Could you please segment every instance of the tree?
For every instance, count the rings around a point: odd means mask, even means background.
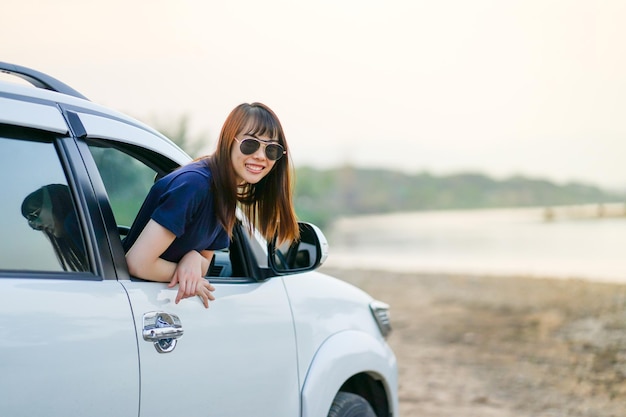
[[[173,141],[182,149],[191,156],[195,158],[201,156],[211,143],[208,133],[202,133],[191,136],[189,132],[189,117],[186,115],[181,115],[178,119],[171,122],[164,122],[163,120],[154,118],[154,120],[150,123],[158,131]]]

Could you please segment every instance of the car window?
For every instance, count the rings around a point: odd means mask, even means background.
[[[51,135],[47,135],[35,130],[4,127],[0,128],[0,202],[0,228],[2,235],[0,242],[0,270],[81,272],[90,270],[82,232],[76,209],[76,205]]]
[[[110,204],[118,226],[131,226],[137,214],[157,175],[157,171],[127,152],[107,144],[98,142],[89,142],[89,148],[97,166],[109,198]]]
[[[163,156],[133,145],[116,142],[93,139],[88,139],[87,143],[103,181],[115,219],[117,226],[131,226],[143,202],[155,180],[176,168],[177,164]],[[249,277],[245,264],[245,253],[235,238],[235,243],[229,248],[216,252],[214,260],[208,273],[212,277],[230,278],[235,277]],[[124,230],[120,231],[123,238]]]
[[[145,149],[132,145],[109,141],[89,139],[87,143],[103,181],[115,219],[117,226],[131,226],[154,181],[177,167],[176,163],[162,156]],[[245,266],[245,254],[236,238],[234,243],[229,248],[215,252],[215,258],[207,275],[213,277],[229,278],[234,277],[248,277],[249,275]],[[123,238],[124,230],[120,231]]]

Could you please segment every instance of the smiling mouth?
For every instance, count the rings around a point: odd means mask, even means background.
[[[247,170],[252,172],[255,173],[259,173],[263,171],[264,169],[264,167],[259,165],[255,165],[247,164],[245,165]]]

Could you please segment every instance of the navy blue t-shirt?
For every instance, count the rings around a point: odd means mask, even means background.
[[[133,224],[129,233],[123,242],[124,251],[128,252],[149,220],[152,219],[176,235],[175,239],[165,252],[161,255],[162,259],[173,262],[179,262],[182,257],[191,250],[216,250],[228,247],[229,243],[228,235],[216,216],[214,205],[214,198],[211,180],[212,176],[207,160],[200,160],[185,166],[161,178],[153,185],[140,210]]]

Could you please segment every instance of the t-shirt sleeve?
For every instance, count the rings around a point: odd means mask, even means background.
[[[172,180],[167,189],[161,196],[158,204],[152,215],[152,219],[179,237],[185,233],[186,226],[191,223],[194,218],[199,212],[204,200],[209,196],[210,186],[206,178],[199,174],[191,172],[182,173]]]
[[[220,230],[214,241],[211,245],[210,247],[206,248],[206,250],[218,250],[223,249],[229,247],[230,243],[230,240],[226,230],[221,227],[220,226]]]

